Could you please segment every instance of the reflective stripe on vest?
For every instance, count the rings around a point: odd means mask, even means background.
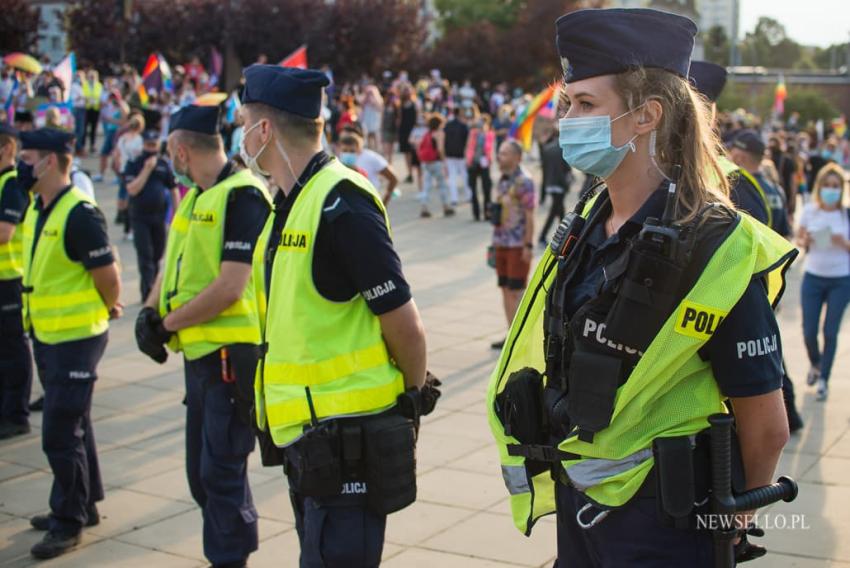
[[[380,323],[360,294],[345,303],[326,300],[316,289],[312,275],[315,240],[327,196],[341,180],[346,179],[371,197],[389,225],[383,205],[375,190],[365,178],[333,160],[312,177],[300,191],[286,220],[273,262],[269,299],[259,288],[255,293],[268,347],[263,363],[258,368],[255,385],[258,427],[269,430],[276,445],[286,446],[298,439],[311,416],[305,392],[309,386],[315,412],[319,420],[336,417],[377,413],[393,406],[404,387],[403,375],[391,360],[381,333]],[[273,222],[270,217],[255,250],[253,281],[265,289],[265,255]]]
[[[23,277],[23,261],[22,257],[23,247],[23,231],[19,225],[16,229],[11,239],[6,243],[0,245],[0,280],[13,280]],[[14,169],[0,176],[0,200],[2,200],[2,193],[7,190],[7,182],[17,177],[17,171]]]
[[[246,169],[238,171],[214,186],[202,192],[195,188],[190,189],[177,208],[170,228],[166,250],[159,309],[163,316],[189,302],[205,289],[219,276],[224,237],[225,216],[230,192],[248,187],[258,188],[268,203],[271,203],[263,182]],[[195,360],[228,344],[239,343],[260,344],[260,326],[254,299],[254,284],[249,280],[239,300],[209,321],[180,330],[174,335],[168,345],[173,351],[182,351],[188,360]]]
[[[723,399],[708,363],[699,358],[698,351],[711,336],[686,328],[682,316],[684,308],[700,306],[728,314],[754,277],[764,277],[768,284],[768,299],[775,304],[784,286],[783,272],[797,253],[790,244],[768,228],[742,213],[737,223],[714,253],[696,283],[658,333],[625,383],[619,388],[610,425],[595,435],[592,443],[586,443],[571,435],[559,444],[559,450],[584,457],[561,462],[571,482],[601,507],[617,507],[626,503],[637,492],[654,463],[651,453],[652,439],[662,436],[693,435],[707,427],[707,416],[725,410]],[[491,377],[487,397],[489,422],[499,448],[503,476],[509,491],[514,523],[520,531],[529,535],[537,519],[556,510],[548,497],[555,489],[550,475],[532,477],[523,457],[508,455],[507,446],[519,443],[507,434],[495,410],[495,396],[503,390],[509,375],[527,366],[544,373],[543,328],[546,293],[555,279],[557,260],[547,248],[522,299],[497,366]],[[654,409],[651,415],[646,414],[647,407]]]
[[[108,329],[108,312],[90,274],[81,263],[70,259],[67,255],[64,241],[67,219],[72,209],[82,202],[94,203],[85,193],[75,187],[61,196],[50,212],[33,251],[36,222],[39,214],[33,199],[25,217],[23,225],[24,269],[24,286],[32,291],[24,294],[24,322],[40,342],[54,344],[83,339],[101,334]]]
[[[764,190],[761,185],[754,176],[742,168],[739,168],[737,172],[750,182],[758,192],[767,211],[767,221],[766,225],[769,227],[773,227],[773,213],[771,205]]]

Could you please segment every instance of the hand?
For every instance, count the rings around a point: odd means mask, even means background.
[[[808,248],[812,245],[812,241],[811,234],[807,231],[805,229],[801,229],[797,240],[799,245],[804,248]]]
[[[429,372],[426,372],[426,377],[425,382],[421,389],[414,387],[410,387],[398,397],[397,402],[399,408],[399,412],[404,416],[413,420],[418,424],[420,417],[429,414],[434,410],[437,400],[441,397],[441,392],[437,387],[441,386],[442,382]]]
[[[533,257],[532,250],[529,246],[524,246],[522,252],[522,257],[523,262],[527,263],[531,263]]]
[[[152,171],[156,167],[158,160],[158,156],[154,155],[146,159],[144,163],[144,169],[148,171]]]
[[[167,360],[167,352],[163,346],[170,338],[171,334],[163,328],[161,318],[155,309],[151,307],[145,307],[139,313],[136,320],[135,329],[136,342],[139,350],[155,361],[161,364]]]
[[[123,311],[124,305],[120,302],[116,302],[109,312],[109,319],[114,320],[119,318],[123,316]]]
[[[735,555],[736,563],[741,563],[757,559],[765,555],[767,551],[765,547],[759,545],[753,544],[748,541],[748,536],[755,537],[764,537],[764,531],[751,523],[746,528],[739,531],[739,539],[735,546]]]
[[[844,249],[848,249],[848,241],[843,235],[839,234],[831,234],[831,243],[834,245]]]

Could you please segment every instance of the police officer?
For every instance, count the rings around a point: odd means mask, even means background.
[[[702,435],[710,415],[725,412],[725,399],[734,407],[746,489],[769,483],[788,433],[780,388],[782,378],[781,347],[772,305],[782,291],[767,274],[784,269],[797,253],[785,240],[732,208],[706,110],[686,81],[697,26],[686,18],[653,10],[617,9],[575,11],[557,21],[557,41],[565,72],[559,129],[563,157],[571,166],[605,181],[594,199],[582,199],[573,215],[566,217],[530,283],[488,390],[488,403],[516,525],[527,533],[537,518],[557,509],[558,566],[713,566],[712,533],[696,528],[693,502],[702,503],[709,493]],[[762,554],[742,537],[739,560]],[[545,420],[534,413],[536,398],[547,408]]]
[[[280,190],[274,198],[274,212],[263,232],[255,257],[255,283],[264,283],[258,295],[263,305],[266,352],[256,390],[258,424],[283,451],[301,549],[301,567],[371,567],[380,564],[387,515],[415,500],[414,423],[400,415],[397,400],[415,399],[413,415],[429,413],[438,393],[430,387],[418,390],[426,381],[426,348],[423,327],[391,239],[388,220],[380,197],[368,180],[322,151],[321,91],[329,82],[322,72],[255,64],[244,71],[246,82],[242,97],[245,132],[241,149],[242,159],[257,173],[269,176]]]
[[[21,134],[22,149],[18,169],[18,180],[23,190],[32,190],[34,197],[24,219],[24,322],[33,340],[34,356],[44,391],[42,441],[54,478],[50,494],[50,514],[32,517],[31,526],[48,534],[30,550],[35,558],[46,559],[63,554],[78,544],[82,527],[97,525],[99,518],[95,503],[104,498],[90,414],[97,367],[107,345],[108,319],[120,316],[120,281],[117,267],[107,235],[105,218],[89,197],[71,184],[70,177],[74,137],[63,131],[45,128]]]
[[[129,212],[133,231],[140,281],[142,303],[147,299],[159,270],[159,264],[165,250],[166,232],[166,217],[170,202],[177,205],[178,197],[173,172],[168,161],[159,155],[160,145],[160,134],[158,130],[146,130],[143,135],[143,153],[126,164],[123,174],[128,193],[130,197]]]
[[[731,187],[730,198],[735,206],[778,232],[786,238],[790,238],[790,227],[784,195],[774,188],[768,191],[764,189],[758,180],[763,178],[756,167],[757,177],[747,171],[742,170],[740,166],[725,156],[721,156],[719,160],[721,167],[727,175]],[[727,75],[725,68],[709,62],[693,61],[689,71],[689,79],[710,104],[712,117],[716,117],[716,101],[725,86]],[[782,386],[790,433],[798,431],[805,425],[796,407],[793,383],[785,370]]]
[[[758,184],[734,162],[725,155],[720,154],[718,162],[722,170],[729,180],[730,188],[730,198],[736,207],[743,210],[764,224],[771,226],[772,220],[772,213],[767,196]],[[727,72],[725,68],[713,63],[702,61],[693,61],[689,70],[689,79],[699,93],[705,97],[710,109],[712,126],[716,124],[717,101],[724,88],[727,81]]]
[[[6,439],[30,432],[28,404],[32,379],[32,367],[30,347],[24,332],[22,317],[23,231],[20,227],[29,201],[28,192],[19,186],[15,165],[18,149],[18,133],[10,126],[0,123],[0,335],[4,338],[0,344],[0,439]]]
[[[218,107],[187,106],[172,116],[167,146],[177,181],[191,188],[177,208],[170,228],[163,269],[136,320],[136,336],[139,349],[160,363],[168,356],[163,345],[183,354],[185,361],[187,420],[186,465],[191,494],[203,511],[204,556],[216,567],[242,567],[258,545],[257,516],[248,482],[247,459],[256,442],[249,417],[254,367],[259,356],[260,330],[251,281],[251,259],[256,240],[269,212],[269,200],[263,182],[246,169],[239,169],[227,159],[219,129]]]

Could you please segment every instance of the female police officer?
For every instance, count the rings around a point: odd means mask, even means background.
[[[769,483],[788,433],[780,388],[782,375],[779,331],[770,306],[781,294],[781,275],[796,253],[783,239],[731,208],[727,184],[717,165],[717,147],[706,113],[686,79],[697,26],[687,18],[645,9],[581,10],[557,20],[557,42],[565,71],[559,137],[566,162],[605,183],[594,199],[588,192],[564,222],[546,252],[522,301],[487,393],[491,426],[500,448],[503,475],[509,490],[515,525],[527,535],[538,517],[558,510],[558,566],[711,566],[713,555],[709,531],[697,530],[694,503],[704,502],[708,491],[700,432],[708,427],[708,416],[725,411],[724,400],[729,398],[735,414],[746,489]],[[673,460],[654,459],[658,447],[672,449]]]

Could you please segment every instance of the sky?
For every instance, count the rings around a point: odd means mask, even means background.
[[[826,47],[832,44],[847,42],[850,38],[850,0],[739,0],[739,19],[740,38],[744,37],[745,33],[754,30],[760,16],[772,17],[783,24],[789,37],[800,44]]]

